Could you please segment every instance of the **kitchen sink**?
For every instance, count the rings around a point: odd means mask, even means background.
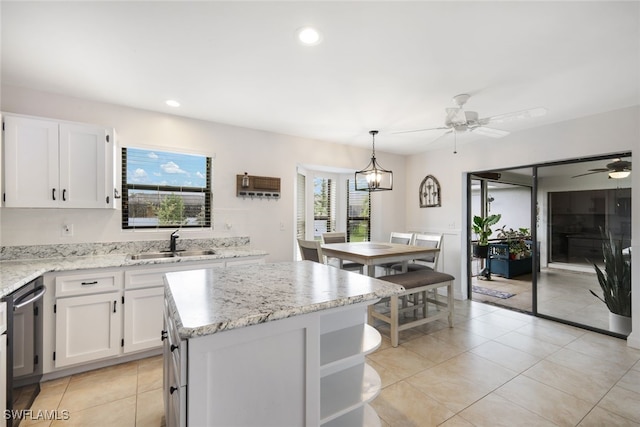
[[[173,253],[169,252],[150,252],[148,253],[143,253],[135,254],[131,255],[131,259],[134,260],[142,260],[150,259],[169,258],[177,256]]]
[[[212,255],[216,254],[216,251],[212,249],[204,249],[200,250],[180,250],[176,252],[151,252],[135,254],[130,255],[132,260],[140,260],[157,259],[179,257],[201,256],[208,255]]]
[[[176,255],[182,257],[195,256],[212,255],[216,254],[216,251],[211,249],[204,249],[202,250],[190,250],[178,251],[177,250]]]

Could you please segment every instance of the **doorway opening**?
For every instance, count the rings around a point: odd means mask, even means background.
[[[476,255],[472,255],[470,296],[472,300],[486,303],[528,313],[533,313],[532,278],[531,210],[532,190],[532,168],[518,170],[485,172],[472,174],[470,187],[471,201],[471,218],[499,215],[500,219],[492,227],[486,257]],[[470,244],[477,244],[477,236],[474,236]]]

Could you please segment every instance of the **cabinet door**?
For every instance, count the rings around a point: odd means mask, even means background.
[[[79,297],[61,298],[56,300],[56,347],[55,364],[56,368],[118,355],[120,350],[120,334],[122,318],[120,299],[120,293],[105,293],[107,294],[88,295]]]
[[[107,198],[112,186],[108,178],[112,175],[107,171],[112,167],[111,157],[109,152],[113,145],[106,129],[88,125],[70,124],[62,123],[60,127],[60,177],[61,207],[80,208],[100,208],[109,207],[112,202],[111,197]]]
[[[3,136],[4,150],[4,205],[8,207],[56,207],[61,196],[59,191],[58,146],[58,123],[53,121],[11,116],[5,116]]]
[[[129,291],[125,291],[124,316],[124,353],[161,347],[161,332],[163,328],[163,313],[164,287],[159,287],[149,288]]]

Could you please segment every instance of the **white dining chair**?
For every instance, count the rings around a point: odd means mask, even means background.
[[[389,242],[392,243],[409,245],[412,244],[414,235],[413,233],[391,232]],[[397,263],[386,263],[384,264],[378,265],[385,270],[385,276],[393,273],[392,267]]]
[[[426,270],[437,270],[437,267],[440,251],[438,251],[419,259],[412,260],[407,267],[407,271]],[[442,234],[428,234],[416,233],[413,237],[413,245],[417,246],[440,249],[441,247],[443,236]],[[394,264],[391,268],[396,272],[402,272],[402,264]]]
[[[412,242],[414,235],[413,233],[391,232],[390,237],[390,243],[406,244],[407,245],[412,244]]]
[[[328,232],[322,234],[323,243],[327,244],[334,243],[346,243],[347,239],[346,232]],[[338,259],[338,267],[345,270],[352,271],[357,271],[361,274],[363,274],[364,268],[363,264],[352,262],[345,262],[341,259]]]
[[[309,240],[299,239],[297,240],[301,256],[303,260],[308,260],[324,264],[324,257],[323,255],[320,241],[314,240]]]

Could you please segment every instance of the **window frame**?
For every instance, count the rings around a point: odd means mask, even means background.
[[[352,234],[350,225],[350,221],[366,221],[367,225],[367,230],[364,241],[371,242],[371,192],[364,192],[360,190],[356,190],[355,183],[355,178],[348,178],[346,181],[346,223],[347,241],[351,243],[351,236]],[[361,199],[367,197],[368,212],[368,216],[350,216],[350,200],[352,195]]]
[[[121,152],[121,171],[122,175],[121,186],[121,230],[143,230],[166,229],[184,228],[195,229],[213,229],[212,177],[213,171],[213,161],[211,156],[167,150],[162,148],[122,147]],[[127,149],[141,150],[197,156],[205,158],[206,168],[205,187],[195,187],[149,184],[131,184],[127,182]],[[204,194],[205,219],[204,224],[171,224],[161,225],[160,223],[153,225],[129,225],[129,199],[131,190],[154,191],[160,193],[193,194]]]

